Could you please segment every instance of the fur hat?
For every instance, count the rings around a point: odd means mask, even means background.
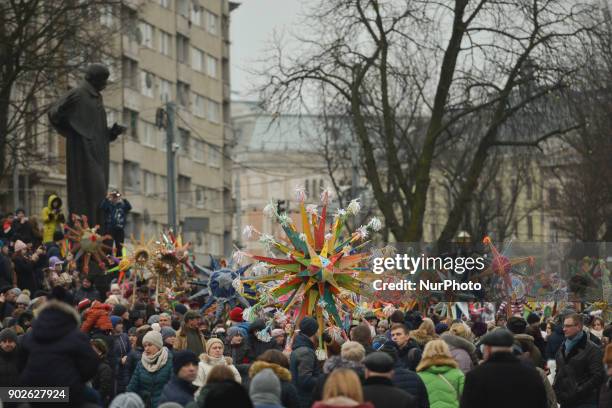
[[[143,344],[148,342],[154,345],[160,349],[163,347],[163,340],[162,335],[158,332],[154,330],[147,332],[143,338],[142,342]]]

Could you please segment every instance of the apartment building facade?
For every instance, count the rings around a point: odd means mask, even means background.
[[[238,5],[227,0],[125,0],[120,4],[100,12],[100,23],[116,30],[113,57],[106,60],[111,72],[108,88],[103,93],[109,124],[117,122],[128,126],[127,132],[111,144],[110,188],[116,188],[131,202],[133,209],[129,217],[126,235],[151,237],[167,226],[167,186],[166,131],[156,126],[156,112],[170,101],[176,104],[175,130],[177,218],[185,240],[193,241],[195,256],[205,262],[208,254],[219,256],[231,253],[232,200],[231,195],[231,163],[228,151],[232,137],[230,114],[229,23],[231,10]],[[64,140],[54,132],[50,132],[42,148],[60,158],[56,163],[42,163],[43,169],[22,170],[20,203],[33,213],[39,212],[50,192],[65,197]]]

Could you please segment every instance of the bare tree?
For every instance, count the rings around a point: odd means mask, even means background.
[[[42,158],[33,148],[36,138],[47,131],[46,121],[41,119],[44,115],[51,96],[66,89],[74,78],[82,76],[81,68],[92,62],[113,62],[110,50],[114,44],[112,36],[119,24],[112,24],[112,16],[120,13],[121,0],[23,0],[23,1],[0,1],[0,181],[19,160],[25,166]]]
[[[299,37],[301,54],[294,57],[278,52],[272,66],[266,68],[267,83],[261,90],[274,111],[296,109],[306,104],[318,106],[331,104],[343,106],[360,146],[362,169],[371,186],[376,203],[395,239],[406,242],[420,241],[423,234],[423,222],[433,170],[439,167],[446,152],[466,157],[457,182],[456,197],[438,242],[450,242],[459,227],[482,180],[482,175],[495,151],[523,147],[536,147],[549,139],[577,128],[576,122],[564,120],[551,121],[513,131],[511,121],[537,109],[544,99],[549,109],[551,94],[565,88],[578,65],[582,44],[599,24],[597,7],[591,1],[568,1],[520,0],[511,2],[487,0],[424,1],[331,0],[320,3],[309,16],[313,33],[309,38]],[[318,100],[308,100],[315,93]]]

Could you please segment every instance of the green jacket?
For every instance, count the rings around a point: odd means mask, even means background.
[[[150,407],[157,407],[160,398],[164,387],[169,381],[172,375],[173,370],[172,353],[169,351],[167,363],[157,371],[153,373],[150,372],[145,369],[140,361],[137,366],[127,388],[127,392],[136,392],[145,402],[145,406]]]
[[[449,366],[430,366],[425,370],[418,373],[425,385],[427,390],[429,400],[430,408],[458,408],[461,395],[463,391],[464,381],[464,375],[462,371],[457,368]]]

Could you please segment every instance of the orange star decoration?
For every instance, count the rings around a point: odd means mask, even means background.
[[[73,244],[70,250],[75,255],[74,260],[76,262],[83,256],[83,264],[82,271],[87,274],[89,271],[89,263],[92,256],[103,270],[104,268],[104,260],[106,256],[105,252],[110,252],[112,248],[102,241],[113,238],[109,235],[102,236],[97,233],[98,225],[92,228],[89,227],[88,220],[85,215],[79,216],[73,214],[72,217],[74,227],[65,226],[68,232],[67,237]]]

